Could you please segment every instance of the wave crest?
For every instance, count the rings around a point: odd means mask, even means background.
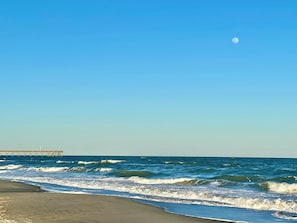
[[[125,162],[125,160],[101,160],[100,163],[103,164],[114,164],[118,163]]]
[[[282,183],[272,182],[268,182],[262,185],[265,189],[265,187],[271,192],[273,192],[283,194],[296,194],[297,196],[297,184]]]
[[[98,172],[110,172],[114,169],[110,168],[96,168],[95,171]]]
[[[217,176],[212,179],[225,180],[235,182],[262,182],[265,180],[260,177],[254,176],[238,175],[220,175],[222,176]]]
[[[55,162],[58,164],[60,164],[65,163],[63,164],[67,163],[66,164],[74,163],[74,161],[65,161],[59,160]]]
[[[18,169],[22,167],[22,165],[8,164],[10,165],[0,166],[0,170],[13,170]]]
[[[130,177],[129,180],[135,183],[142,184],[176,184],[191,185],[195,184],[199,181],[194,179],[188,178],[184,178],[166,179],[149,179],[138,177]]]
[[[149,199],[156,199],[156,201],[165,202],[163,201],[170,202],[188,204],[201,204],[215,206],[222,206],[244,208],[256,210],[262,210],[279,212],[284,213],[289,213],[291,217],[297,215],[297,202],[293,200],[285,200],[281,198],[275,198],[271,199],[267,198],[245,197],[241,197],[219,194],[208,191],[201,190],[201,188],[197,188],[197,190],[186,190],[178,188],[173,184],[187,182],[194,182],[189,178],[163,179],[147,179],[136,177],[131,177],[127,179],[136,183],[141,181],[139,185],[137,184],[133,185],[129,184],[124,184],[125,180],[120,180],[118,179],[116,184],[110,182],[114,182],[114,178],[103,178],[99,181],[95,182],[91,177],[89,181],[78,181],[71,179],[56,179],[48,177],[38,177],[36,178],[29,178],[30,182],[47,183],[80,188],[87,189],[93,189],[108,190],[136,194],[147,197]],[[156,187],[149,185],[144,185],[147,184],[161,184],[164,186]],[[25,177],[19,177],[18,180],[29,180]]]
[[[97,161],[78,161],[78,164],[83,165],[87,165],[96,164],[100,163]]]
[[[32,171],[43,172],[63,172],[69,170],[69,167],[37,167],[39,168],[35,167],[32,167],[27,169],[29,171],[34,170]]]
[[[70,171],[77,172],[81,172],[85,171],[85,168],[80,166],[76,167],[72,167],[70,170]],[[67,170],[67,169],[66,168],[66,170]]]

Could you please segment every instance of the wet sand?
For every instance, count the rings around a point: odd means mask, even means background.
[[[0,222],[3,223],[87,223],[163,223],[214,223],[219,221],[195,218],[178,215],[165,212],[163,209],[144,204],[139,203],[128,199],[116,197],[99,195],[74,194],[52,193],[45,192],[37,187],[20,183],[5,181],[0,181]]]

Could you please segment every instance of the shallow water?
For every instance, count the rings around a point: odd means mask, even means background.
[[[16,180],[38,185],[47,190],[60,192],[75,193],[107,194],[127,197],[162,207],[171,212],[187,215],[244,222],[297,222],[297,159],[245,158],[222,158],[186,157],[120,157],[86,156],[66,156],[53,158],[45,157],[0,157],[0,178]]]

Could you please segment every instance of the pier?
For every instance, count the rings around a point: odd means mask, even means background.
[[[63,150],[0,150],[0,156],[52,156],[50,157],[62,156],[63,154]]]

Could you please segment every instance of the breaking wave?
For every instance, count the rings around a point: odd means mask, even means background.
[[[101,162],[97,161],[78,161],[78,164],[85,165],[97,164]]]
[[[204,190],[200,188],[188,190],[184,188],[178,188],[173,184],[184,182],[191,182],[192,179],[183,178],[177,179],[172,179],[167,182],[163,181],[163,187],[157,187],[148,184],[158,183],[156,181],[131,177],[127,180],[136,184],[126,184],[125,181],[118,179],[115,184],[114,178],[102,178],[98,182],[91,178],[85,181],[78,181],[75,179],[57,179],[46,177],[37,177],[33,178],[19,177],[19,180],[30,180],[30,182],[45,183],[54,184],[62,186],[74,187],[86,189],[112,190],[113,191],[142,195],[147,199],[156,201],[189,204],[199,204],[215,206],[221,206],[243,208],[257,210],[275,211],[287,213],[294,217],[297,213],[297,202],[292,200],[286,200],[279,198],[260,198],[244,196],[240,197],[234,196],[230,196],[233,194],[219,194],[215,192]],[[136,183],[141,182],[140,185]],[[167,185],[172,184],[174,185]]]
[[[222,176],[217,176],[212,179],[217,179],[230,181],[237,182],[263,182],[264,180],[263,178],[256,176],[237,175],[220,175]]]
[[[297,184],[282,183],[272,182],[268,182],[264,184],[261,186],[268,189],[268,191],[276,193],[285,194],[297,195]]]
[[[73,167],[69,169],[70,171],[77,172],[82,172],[86,170],[84,169],[86,168],[82,167],[78,166],[80,167]],[[68,170],[66,169],[65,169],[66,171]]]
[[[125,160],[101,160],[101,162],[99,163],[104,164],[114,164],[118,163],[125,162]]]
[[[98,172],[110,172],[114,169],[110,168],[96,168],[95,171]]]
[[[252,218],[248,221],[260,223],[261,216],[265,216],[269,222],[278,222],[282,220],[274,218],[288,219],[288,221],[297,221],[297,181],[296,160],[290,159],[270,159],[204,158],[166,157],[145,157],[95,156],[89,157],[80,156],[76,157],[59,157],[55,158],[39,157],[15,157],[8,160],[4,157],[0,157],[0,179],[16,180],[40,186],[45,190],[59,192],[101,194],[107,194],[145,200],[152,203],[157,202],[166,208],[165,203],[179,204],[186,209],[190,204],[194,208],[198,205],[217,206],[210,208],[207,215],[211,217],[213,210],[229,210],[229,207],[239,208],[242,213],[251,213],[255,210],[260,211],[260,217],[255,216],[256,221]],[[193,210],[194,216],[198,216],[201,210]],[[224,207],[221,209],[217,209],[216,207]]]
[[[43,172],[61,172],[69,170],[69,167],[33,167],[29,168],[26,170],[31,171],[34,170],[32,171]]]
[[[22,165],[8,164],[10,165],[0,166],[0,170],[13,170],[18,169],[22,167]]]
[[[74,161],[65,161],[59,160],[55,162],[58,164],[64,164],[62,163],[67,164],[74,163]]]
[[[191,185],[195,184],[199,181],[198,180],[187,178],[168,179],[149,179],[138,177],[130,177],[129,180],[135,183],[142,184],[153,184],[151,185],[158,184],[174,184]]]

